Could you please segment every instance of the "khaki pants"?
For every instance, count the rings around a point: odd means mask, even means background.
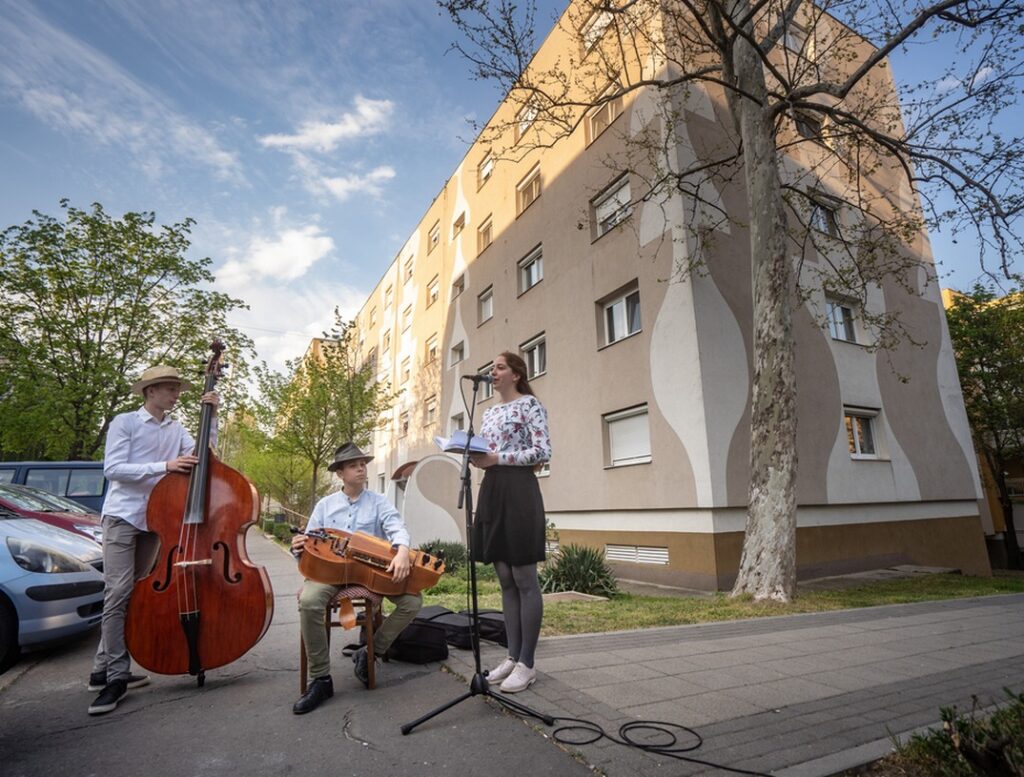
[[[127,679],[130,674],[130,660],[125,641],[125,619],[129,601],[135,582],[149,574],[155,562],[159,548],[159,537],[154,533],[141,530],[119,517],[105,515],[102,519],[103,534],[104,598],[100,640],[93,666],[93,673],[106,673],[108,682],[118,679]]]
[[[305,580],[299,599],[300,628],[306,651],[310,677],[314,679],[328,675],[330,671],[329,645],[324,624],[324,616],[327,605],[342,586],[326,584]],[[386,597],[397,607],[374,634],[374,647],[376,655],[383,655],[394,640],[415,617],[422,606],[422,594],[405,594]]]

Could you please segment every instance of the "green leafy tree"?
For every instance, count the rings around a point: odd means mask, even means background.
[[[985,461],[997,492],[1006,527],[1005,536],[1008,563],[1014,569],[1022,566],[1013,517],[1013,506],[1005,475],[1012,463],[1024,461],[1024,294],[1019,290],[1000,298],[990,289],[977,285],[968,293],[955,295],[953,303],[947,312],[950,334],[958,366],[965,403],[976,448]]]
[[[314,340],[304,357],[288,361],[285,374],[264,368],[256,370],[261,399],[256,412],[268,436],[269,446],[277,453],[296,457],[307,463],[310,469],[310,509],[328,485],[321,482],[321,474],[339,444],[350,439],[363,448],[371,442],[371,431],[379,427],[382,414],[393,405],[396,395],[390,391],[390,384],[376,382],[376,366],[372,363],[359,363],[355,323],[345,321],[335,309],[335,325],[324,337]]]
[[[200,368],[209,355],[209,344],[216,336],[228,343],[234,376],[221,391],[227,408],[240,390],[252,341],[226,323],[227,315],[245,303],[210,288],[216,279],[209,269],[211,258],[188,259],[192,219],[159,227],[152,212],[129,212],[115,219],[98,203],[83,211],[61,200],[62,219],[34,211],[31,219],[0,233],[0,435],[0,453],[4,458],[89,459],[101,457],[108,425],[114,415],[138,403],[129,388],[145,367],[160,363],[174,364],[201,384]],[[185,415],[195,415],[199,391],[183,396]]]

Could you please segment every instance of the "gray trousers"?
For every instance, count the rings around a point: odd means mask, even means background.
[[[327,584],[306,580],[299,597],[300,630],[305,646],[308,661],[309,675],[313,679],[330,674],[329,644],[324,624],[326,606],[342,586]],[[383,655],[394,640],[415,617],[422,606],[422,594],[405,594],[386,597],[397,607],[374,634],[374,649],[377,656]]]
[[[108,683],[117,679],[127,679],[130,674],[130,660],[125,641],[125,619],[129,601],[135,582],[149,574],[155,564],[159,548],[159,537],[154,533],[140,530],[121,518],[105,515],[102,519],[103,535],[104,593],[104,606],[101,624],[101,636],[93,666],[93,673],[106,673]]]

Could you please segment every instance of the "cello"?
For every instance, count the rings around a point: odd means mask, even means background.
[[[127,648],[138,665],[159,674],[188,674],[197,677],[197,686],[204,686],[206,669],[221,667],[241,657],[261,639],[269,627],[273,612],[273,594],[266,570],[250,562],[245,547],[245,532],[259,517],[259,497],[253,484],[241,473],[218,460],[210,449],[213,406],[202,404],[195,453],[199,461],[188,474],[169,472],[155,485],[147,506],[147,527],[159,537],[160,547],[153,570],[135,584],[128,608],[125,632]],[[212,391],[222,371],[221,356],[225,345],[215,340],[205,371],[204,393]]]

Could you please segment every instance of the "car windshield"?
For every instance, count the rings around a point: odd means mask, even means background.
[[[55,512],[61,509],[33,494],[22,489],[9,486],[0,486],[0,498],[12,504],[18,508],[42,512]]]
[[[31,486],[22,486],[23,492],[29,492],[29,496],[35,497],[50,504],[53,509],[59,510],[65,512],[81,514],[91,514],[93,511],[81,504],[71,499],[48,492],[42,489]]]

